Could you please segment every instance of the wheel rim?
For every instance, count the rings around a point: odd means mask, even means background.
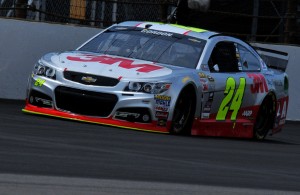
[[[259,113],[256,120],[255,129],[255,138],[260,139],[264,139],[267,134],[269,130],[269,126],[272,114],[272,109],[271,111],[272,106],[272,102],[266,101],[261,107],[259,111]]]
[[[257,122],[257,130],[261,131],[262,130],[264,129],[267,123],[268,119],[264,118],[264,117],[261,116],[266,116],[268,118],[267,107],[266,105],[263,105],[260,115]]]
[[[189,98],[185,96],[181,96],[177,103],[175,107],[173,121],[173,132],[178,133],[183,133],[187,123],[191,114],[192,106],[192,102],[187,100],[189,99]]]

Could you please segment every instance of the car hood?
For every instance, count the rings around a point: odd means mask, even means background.
[[[73,71],[78,72],[82,72],[97,75],[116,78],[149,78],[166,76],[172,74],[174,70],[183,68],[170,66],[166,66],[162,64],[158,64],[148,61],[136,59],[120,57],[116,56],[100,54],[96,54],[84,52],[73,51],[73,52],[56,53],[48,54],[44,59],[59,68],[63,70]]]

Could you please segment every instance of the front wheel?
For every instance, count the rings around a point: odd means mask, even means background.
[[[177,100],[174,111],[170,133],[172,134],[179,135],[187,135],[191,134],[191,129],[194,117],[195,109],[195,95],[189,91],[187,90],[183,90],[180,94]]]

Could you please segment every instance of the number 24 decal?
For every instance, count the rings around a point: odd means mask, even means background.
[[[226,116],[229,110],[232,111],[231,118],[229,119],[234,120],[236,120],[237,115],[242,103],[243,98],[245,89],[246,81],[246,79],[244,78],[240,78],[240,82],[238,87],[235,93],[234,94],[236,83],[236,82],[233,77],[229,77],[226,82],[226,87],[224,93],[225,96],[222,102],[216,117],[216,120],[225,120],[226,118]]]

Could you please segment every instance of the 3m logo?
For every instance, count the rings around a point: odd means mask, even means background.
[[[251,93],[267,93],[268,91],[268,87],[265,79],[263,75],[259,74],[247,74],[249,78],[252,78],[253,80],[253,84],[251,84]]]
[[[105,64],[110,65],[114,64],[118,62],[121,63],[117,66],[127,69],[136,69],[137,72],[141,72],[146,73],[161,69],[163,68],[163,67],[150,64],[132,64],[135,62],[132,60],[122,58],[105,56],[86,55],[82,55],[80,56],[68,56],[67,59],[72,61],[85,62],[97,62]]]

